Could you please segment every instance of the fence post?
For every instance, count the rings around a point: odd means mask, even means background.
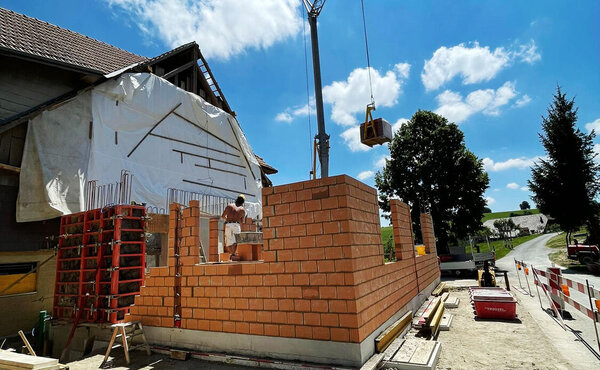
[[[528,282],[528,277],[527,279],[529,268],[523,263],[522,265],[524,270],[525,278],[527,285],[529,293],[530,296],[533,297],[533,294],[531,292],[530,286]]]
[[[523,288],[521,282],[519,274],[518,270],[519,271],[517,266],[518,264],[516,259],[514,259],[514,263],[518,279],[519,283],[519,285],[522,289]]]
[[[531,266],[534,282],[534,283],[536,286],[536,291],[538,296],[539,304],[540,302],[540,306],[543,310],[543,306],[542,304],[538,286],[542,283],[541,282],[538,277],[534,267],[532,266]]]
[[[597,325],[598,317],[598,313],[594,310],[594,306],[592,302],[592,295],[590,289],[589,281],[586,278],[586,282],[588,295],[590,306],[590,308],[594,314],[594,325],[595,333],[599,349],[600,351],[600,341],[598,333]]]

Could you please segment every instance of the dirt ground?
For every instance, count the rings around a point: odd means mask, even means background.
[[[108,363],[101,367],[104,354],[97,353],[78,361],[70,362],[68,365],[70,370],[99,369],[125,370],[134,369],[151,369],[155,370],[166,369],[198,369],[231,370],[254,369],[251,367],[247,367],[208,361],[202,361],[194,358],[184,361],[170,359],[169,356],[153,352],[151,356],[147,356],[144,351],[131,351],[131,364],[127,365],[121,349],[115,349],[114,351],[119,352],[115,357],[111,356]]]
[[[461,290],[453,291],[449,294],[460,299],[459,307],[454,309],[448,309],[444,312],[453,314],[454,318],[449,331],[441,331],[438,339],[442,344],[440,357],[437,369],[465,369],[484,368],[507,369],[576,369],[570,362],[555,351],[554,347],[546,336],[541,334],[541,330],[539,326],[532,318],[528,311],[517,305],[517,311],[518,319],[514,321],[479,320],[475,318],[474,310],[470,303],[468,290],[461,288]]]

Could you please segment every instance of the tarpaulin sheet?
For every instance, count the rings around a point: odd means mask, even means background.
[[[172,188],[221,197],[234,198],[241,193],[247,197],[245,207],[249,217],[261,216],[261,178],[259,165],[236,119],[219,108],[155,75],[147,73],[128,73],[103,83],[55,109],[46,111],[30,120],[25,144],[17,209],[17,222],[43,220],[85,210],[84,187],[87,181],[95,179],[99,185],[118,182],[122,169],[128,170],[134,175],[131,200],[159,208],[167,207],[167,189]]]

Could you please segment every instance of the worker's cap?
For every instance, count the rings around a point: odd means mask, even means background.
[[[238,197],[238,198],[242,198],[244,201],[246,199],[244,195],[243,194],[239,194]]]

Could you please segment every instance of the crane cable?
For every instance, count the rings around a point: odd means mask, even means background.
[[[368,71],[369,82],[370,90],[371,104],[375,104],[373,93],[373,88],[372,84],[371,71],[370,60],[368,43],[366,25],[364,6],[364,0],[361,0],[362,17],[363,23],[364,36],[365,42]]]

